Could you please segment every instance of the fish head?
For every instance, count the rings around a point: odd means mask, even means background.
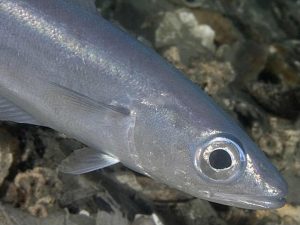
[[[240,125],[207,96],[202,95],[201,101],[196,104],[191,105],[192,113],[190,113],[189,123],[194,122],[190,129],[195,131],[189,134],[191,144],[189,150],[192,163],[190,172],[194,173],[193,179],[200,179],[199,187],[204,184],[206,190],[202,189],[208,200],[219,203],[243,208],[256,209],[260,209],[281,208],[285,203],[285,197],[288,191],[287,185],[278,171],[272,164],[260,148],[256,145],[245,131],[240,126]],[[192,172],[193,168],[197,172]],[[197,190],[196,185],[193,189]]]
[[[141,137],[143,145],[149,141],[148,146],[140,147],[147,150],[142,164],[148,175],[175,188],[199,198],[222,204],[251,209],[266,209],[282,207],[285,203],[284,197],[287,193],[287,185],[281,175],[255,143],[251,139],[244,130],[207,96],[200,97],[196,100],[183,110],[184,107],[175,105],[155,108],[153,119],[147,122],[145,131],[137,132],[145,135]],[[154,131],[151,133],[152,127]]]
[[[224,132],[211,135],[199,145],[192,150],[193,166],[202,182],[206,183],[206,190],[204,198],[211,201],[219,203],[243,208],[254,209],[263,209],[280,208],[286,203],[284,198],[287,193],[287,184],[277,170],[258,147],[242,131],[236,134],[228,133]]]

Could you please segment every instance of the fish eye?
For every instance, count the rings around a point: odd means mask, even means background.
[[[217,149],[213,151],[212,151],[209,156],[209,163],[212,168],[217,169],[225,169],[229,168],[232,164],[232,160],[230,154],[225,150],[221,149]]]
[[[194,160],[194,164],[196,169],[201,176],[206,178],[212,181],[223,182],[228,182],[233,180],[238,177],[244,170],[246,165],[245,154],[241,144],[240,144],[238,140],[230,135],[224,135],[220,136],[214,137],[197,149]]]

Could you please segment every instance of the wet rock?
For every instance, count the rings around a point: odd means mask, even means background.
[[[83,147],[84,145],[75,140],[69,138],[64,135],[54,131],[50,129],[42,129],[38,128],[37,130],[34,130],[33,136],[34,140],[40,140],[42,146],[43,144],[44,152],[43,157],[35,157],[35,166],[51,168],[49,169],[56,170],[58,166],[62,160],[66,158],[71,152],[75,150]],[[34,147],[36,153],[36,146],[32,146]]]
[[[119,211],[113,213],[109,213],[104,211],[100,211],[97,213],[96,220],[96,225],[129,225],[129,221],[125,218],[124,217]]]
[[[231,45],[235,43],[244,39],[242,34],[241,34],[239,30],[237,30],[232,21],[224,15],[217,11],[211,10],[206,10],[199,8],[201,9],[192,9],[191,11],[195,17],[198,24],[204,24],[212,28],[212,29],[215,33],[215,36],[213,42],[214,42],[216,46],[229,45]]]
[[[223,90],[230,83],[235,79],[235,74],[233,70],[232,69],[231,65],[225,62],[215,61],[201,62],[200,60],[199,62],[195,61],[192,65],[193,67],[194,73],[188,73],[188,75],[192,81],[193,81],[198,84],[202,87],[204,91],[210,95],[214,96]]]
[[[290,205],[286,205],[286,206],[282,208],[277,210],[278,215],[284,219],[284,224],[300,224],[300,206],[295,206],[297,207]]]
[[[72,225],[96,225],[95,219],[94,218],[83,215],[76,215],[68,214],[66,211],[62,210],[56,210],[51,213],[47,218],[40,218],[34,217],[25,212],[22,211],[18,209],[14,208],[9,205],[1,205],[0,208],[0,219],[1,225],[51,225],[59,225],[63,224]]]
[[[117,181],[111,173],[119,169],[117,165],[116,168],[108,168],[107,171],[95,172],[81,176],[76,176],[61,174],[60,178],[61,178],[63,185],[63,193],[58,202],[60,206],[67,209],[73,214],[79,214],[80,212],[84,212],[96,217],[97,224],[128,224],[134,220],[136,214],[142,214],[147,215],[152,213],[152,207],[150,201],[125,185]]]
[[[299,38],[300,36],[299,28],[300,24],[300,18],[299,13],[298,13],[300,8],[299,4],[294,4],[294,2],[292,1],[287,1],[277,0],[271,2],[271,9],[275,19],[276,19],[278,25],[281,29],[285,31],[287,35],[294,39]]]
[[[273,85],[261,83],[255,83],[250,86],[251,91],[250,91],[252,95],[256,100],[265,110],[269,112],[286,118],[295,119],[299,116],[300,112],[300,89],[294,90],[290,90],[286,91],[285,88],[280,85]]]
[[[155,46],[158,48],[172,46],[170,45],[181,46],[178,44],[183,42],[191,48],[199,51],[204,48],[202,51],[208,50],[214,52],[216,48],[214,42],[215,36],[215,32],[209,25],[205,24],[199,24],[195,16],[192,11],[185,9],[180,9],[173,11],[164,13],[163,17],[155,33]]]
[[[299,51],[299,47],[296,43],[292,44],[293,43],[287,44],[279,44],[270,46],[268,51],[267,58],[266,56],[264,62],[260,61],[260,70],[253,74],[252,78],[248,77],[250,79],[244,79],[244,82],[248,82],[245,86],[247,87],[249,92],[264,109],[276,115],[283,116],[281,117],[296,119],[300,114],[300,77],[299,75],[300,69],[297,63],[299,60],[299,55],[295,52]]]
[[[16,155],[19,144],[18,140],[9,133],[6,129],[2,128],[0,128],[0,186],[1,186],[5,178],[9,175],[9,171],[14,162],[14,159],[16,159]]]
[[[20,207],[26,210],[31,214],[38,217],[43,217],[43,218],[48,216],[48,208],[52,207],[54,203],[59,196],[61,189],[61,183],[57,176],[55,172],[47,168],[41,168],[37,167],[30,171],[20,173],[15,177],[14,182],[10,185],[8,189],[5,197],[5,201],[12,203],[16,206]]]
[[[9,215],[7,213],[2,205],[0,205],[0,224],[5,225],[14,225],[14,223],[11,219]]]
[[[150,178],[143,176],[134,174],[133,172],[129,171],[120,171],[113,174],[116,178],[121,184],[121,185],[125,185],[135,191],[143,195],[147,198],[153,201],[158,202],[165,202],[184,201],[190,199],[194,198],[193,197],[179,191],[171,188],[161,183],[157,182]]]
[[[209,1],[203,0],[171,0],[169,1],[182,6],[183,5],[194,8],[198,7],[202,9],[217,11],[229,17],[234,21],[235,25],[245,36],[258,41],[268,41],[272,39],[282,39],[286,37],[286,33],[294,35],[297,34],[295,27],[297,27],[299,17],[296,13],[298,7],[292,8],[292,3],[280,0],[276,1],[221,1],[213,0]]]
[[[251,41],[241,41],[224,51],[220,54],[227,60],[229,60],[236,74],[236,78],[233,82],[233,86],[243,91],[247,91],[249,94],[262,109],[273,114],[287,118],[296,119],[300,113],[300,88],[300,77],[299,75],[300,69],[298,65],[299,59],[297,52],[299,51],[299,47],[297,43],[291,42],[280,44],[267,45]]]
[[[178,6],[185,6],[193,8],[199,7],[200,8],[211,9],[215,9],[213,10],[219,9],[220,5],[218,2],[219,1],[214,1],[196,0],[169,0],[169,1]]]
[[[206,224],[223,225],[227,224],[218,216],[216,212],[207,201],[197,199],[184,202],[180,202],[172,204],[157,204],[156,209],[157,213],[162,216],[162,221],[166,223],[166,224],[179,225],[183,224],[187,225]]]
[[[164,225],[164,224],[156,214],[153,214],[149,216],[143,215],[136,215],[135,219],[134,220],[131,225]]]
[[[300,49],[300,42],[296,40],[286,40],[286,41],[274,43],[269,46],[268,50],[269,54],[268,55],[268,60],[265,69],[266,74],[260,74],[260,76],[265,75],[259,79],[267,81],[270,83],[275,84],[282,84],[282,86],[288,89],[292,89],[299,88],[300,82],[300,77],[299,73],[300,69],[300,55],[299,57]]]
[[[300,143],[300,128],[299,124],[288,120],[270,116],[267,121],[265,128],[258,128],[262,132],[254,132],[253,136],[258,143],[260,147],[269,157],[272,161],[282,173],[288,184],[289,188],[288,198],[288,202],[295,204],[300,204],[299,192],[300,178],[299,167],[300,169],[300,155],[299,151]]]
[[[290,205],[286,205],[286,206],[280,209],[274,210],[262,210],[251,213],[253,217],[252,218],[252,224],[258,225],[265,224],[273,224],[277,225],[284,224],[288,225],[297,224],[300,222],[299,217],[300,214],[299,207],[294,207]]]
[[[237,43],[230,48],[230,53],[224,53],[223,57],[231,63],[237,75],[235,82],[241,85],[245,88],[249,83],[257,80],[257,77],[265,67],[268,57],[268,50],[266,46],[262,44],[256,42],[250,41],[243,41]]]
[[[214,96],[226,88],[229,84],[235,80],[236,75],[230,63],[215,60],[211,60],[195,59],[190,61],[188,65],[184,64],[182,61],[182,56],[178,48],[174,46],[167,49],[162,53],[165,58],[169,61],[177,68],[182,71],[195,83],[201,86],[204,91],[210,95]]]

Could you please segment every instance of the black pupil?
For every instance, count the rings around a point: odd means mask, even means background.
[[[209,157],[209,162],[212,168],[213,167],[215,169],[225,169],[230,167],[232,163],[232,161],[231,157],[228,152],[222,149],[217,149],[212,152]]]

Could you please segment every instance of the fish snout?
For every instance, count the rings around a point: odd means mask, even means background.
[[[276,175],[268,179],[268,181],[266,181],[266,188],[271,197],[281,199],[279,198],[284,198],[288,193],[288,186],[286,182],[280,174],[276,171]]]
[[[251,165],[250,168],[256,168],[249,173],[252,178],[253,184],[253,189],[248,191],[252,194],[252,198],[249,199],[250,204],[251,202],[259,207],[267,209],[278,208],[282,207],[286,202],[285,198],[288,193],[288,186],[286,182],[279,172],[270,162],[265,156],[261,155],[260,160],[262,161],[257,160],[258,163]]]

